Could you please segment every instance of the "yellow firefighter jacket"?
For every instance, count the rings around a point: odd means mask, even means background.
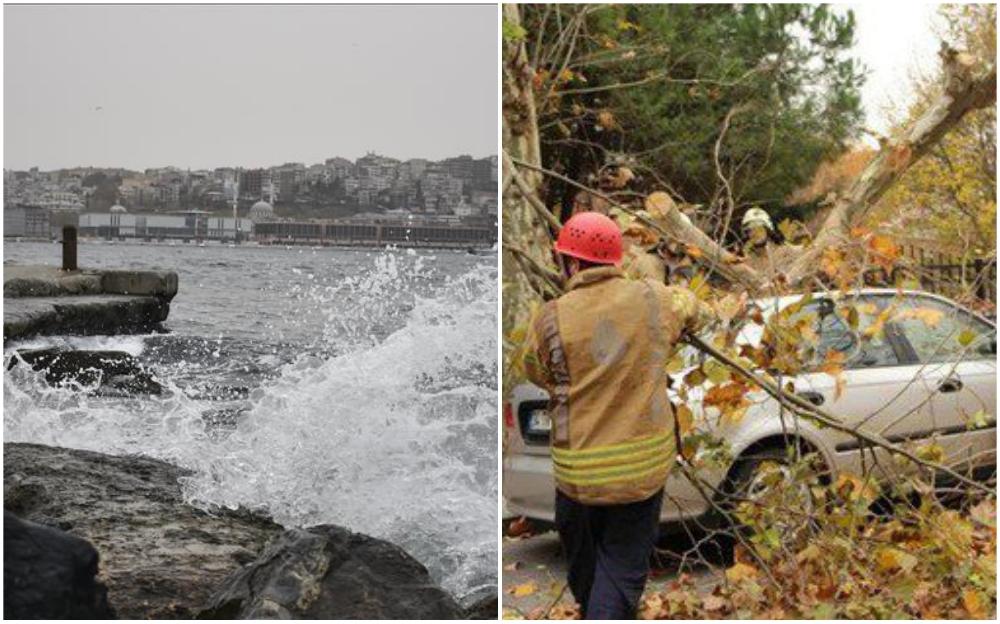
[[[583,270],[568,280],[568,293],[544,306],[533,320],[525,361],[528,377],[550,393],[549,412],[552,420],[551,451],[557,488],[567,496],[585,504],[616,504],[645,500],[662,488],[676,455],[672,408],[667,398],[666,367],[683,329],[698,330],[708,317],[708,309],[689,290],[666,286],[651,280],[627,280],[619,268],[608,266]]]

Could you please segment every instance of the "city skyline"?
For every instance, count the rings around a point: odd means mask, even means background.
[[[342,158],[354,162],[369,156],[375,156],[387,158],[404,163],[411,161],[419,161],[438,162],[455,158],[470,157],[475,160],[481,160],[499,157],[495,147],[492,152],[482,154],[458,153],[446,154],[438,158],[432,158],[420,155],[402,157],[391,152],[387,153],[376,150],[369,150],[353,158],[340,153],[329,155],[314,161],[302,159],[293,159],[265,164],[236,165],[229,163],[219,163],[198,167],[184,167],[170,163],[153,166],[135,168],[118,165],[102,165],[82,164],[45,168],[33,165],[28,167],[19,167],[9,166],[5,163],[3,167],[4,171],[29,171],[36,168],[41,172],[50,172],[66,170],[88,169],[101,170],[124,170],[140,173],[149,170],[177,169],[183,171],[214,171],[220,169],[239,169],[246,170],[279,168],[291,164],[303,164],[308,166],[325,163],[329,161]]]
[[[75,167],[52,170],[4,170],[4,192],[5,210],[10,207],[34,207],[65,215],[79,214],[86,210],[106,211],[119,204],[132,208],[229,210],[234,202],[265,199],[300,214],[304,212],[319,216],[344,215],[371,210],[398,210],[472,218],[496,214],[498,202],[496,189],[499,161],[497,154],[477,159],[467,154],[436,160],[417,158],[402,160],[370,152],[354,161],[336,155],[318,163],[288,162],[277,166],[250,168],[223,166],[207,169],[183,169],[173,166],[136,170],[116,168]]]
[[[496,6],[471,6],[5,6],[5,169],[123,168],[137,170],[170,166],[200,170],[221,165],[255,168],[266,162],[319,162],[329,157],[326,146],[335,142],[346,156],[357,159],[370,151],[434,160],[461,153],[483,158],[496,152],[497,85],[494,74],[481,69],[497,65]]]

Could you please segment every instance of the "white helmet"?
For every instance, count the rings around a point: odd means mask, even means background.
[[[773,231],[773,224],[768,214],[761,208],[754,206],[745,213],[742,219],[742,228],[744,231],[753,227],[764,227],[769,231]]]

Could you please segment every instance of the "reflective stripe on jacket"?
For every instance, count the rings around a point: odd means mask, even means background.
[[[585,504],[613,504],[645,500],[662,487],[675,458],[673,415],[666,393],[666,365],[683,330],[697,328],[707,317],[707,309],[690,291],[649,280],[627,280],[619,268],[608,266],[582,270],[569,281],[567,294],[543,306],[532,325],[526,368],[529,378],[550,392],[549,412],[552,420],[551,448],[556,486],[566,495]]]

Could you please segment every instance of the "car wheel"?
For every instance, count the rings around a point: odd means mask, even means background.
[[[742,540],[750,540],[765,547],[779,548],[791,545],[807,537],[816,503],[812,488],[826,478],[826,467],[820,464],[817,454],[803,454],[804,462],[796,462],[789,456],[788,447],[766,447],[740,457],[734,465],[722,487],[717,503],[722,513],[716,512],[722,519],[716,523],[717,540],[726,560],[731,560],[733,546]]]

